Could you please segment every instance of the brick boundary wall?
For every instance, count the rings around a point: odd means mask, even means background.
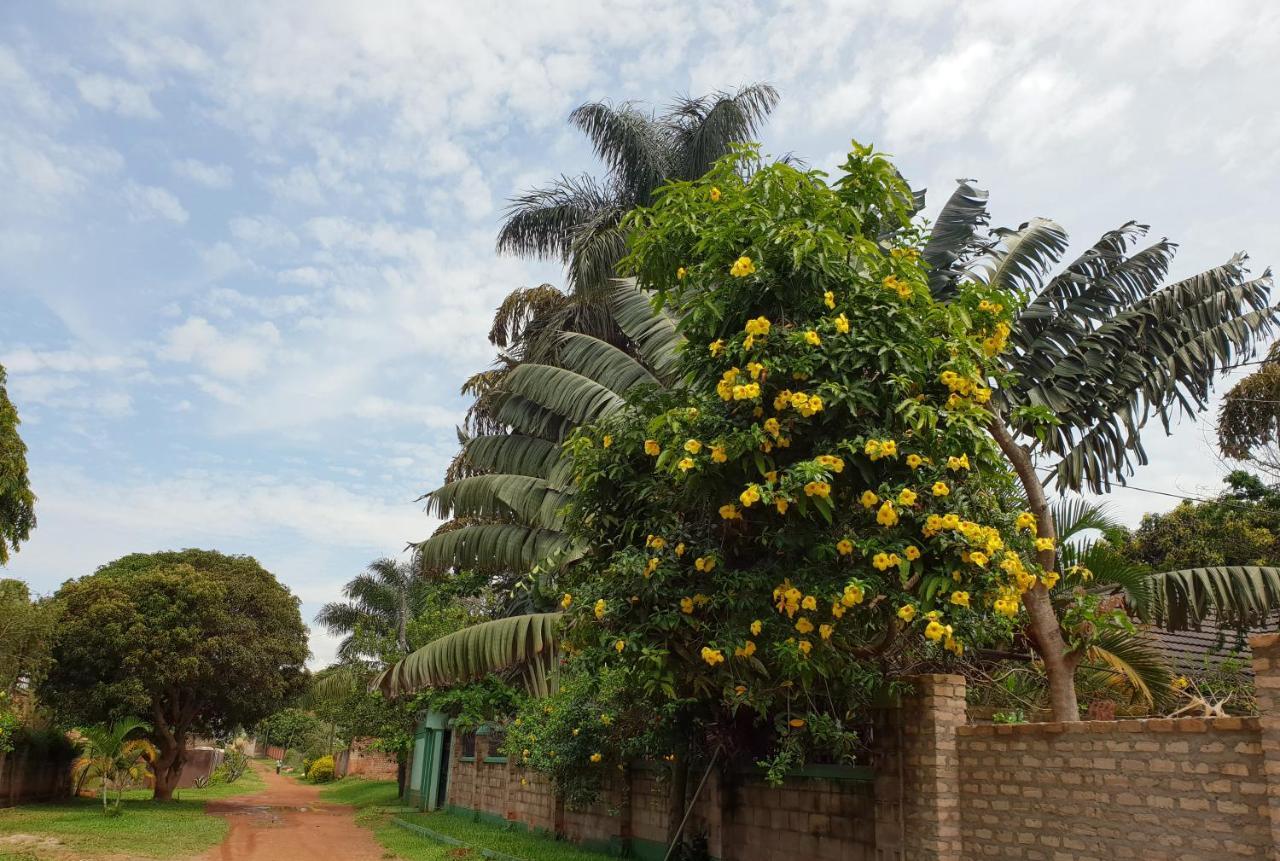
[[[1017,861],[1217,861],[1280,858],[1280,633],[1251,637],[1259,718],[1161,719],[1003,725],[966,725],[964,678],[952,675],[917,676],[914,695],[884,715],[874,740],[874,781],[833,780],[810,776],[790,778],[780,789],[743,777],[722,788],[714,775],[691,817],[692,832],[707,834],[711,854],[722,861]],[[585,811],[566,811],[544,778],[497,757],[486,757],[488,740],[480,737],[474,761],[462,761],[458,744],[452,744],[448,804],[615,852],[628,848],[641,861],[651,858],[665,836],[669,788],[655,770],[636,768],[614,781],[598,804]]]

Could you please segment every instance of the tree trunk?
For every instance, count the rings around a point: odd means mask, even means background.
[[[404,798],[408,773],[407,764],[407,753],[400,751],[397,755],[397,775],[398,797]]]
[[[154,783],[153,800],[160,801],[167,801],[172,800],[173,793],[179,781],[185,761],[185,755],[181,748],[167,739],[162,738],[159,748],[159,754],[153,764]]]
[[[1078,702],[1074,685],[1074,673],[1082,655],[1069,650],[1050,598],[1049,592],[1042,583],[1038,583],[1024,595],[1033,645],[1044,663],[1052,712],[1056,721],[1069,722],[1080,720]],[[1013,437],[997,417],[989,426],[990,432],[1013,467],[1026,493],[1031,513],[1036,519],[1038,537],[1056,539],[1056,528],[1042,483],[1035,471],[1030,455]],[[1037,551],[1036,561],[1046,570],[1054,570],[1056,563],[1056,550]]]

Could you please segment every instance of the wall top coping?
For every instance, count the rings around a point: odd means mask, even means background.
[[[1223,718],[1160,718],[1128,720],[1031,723],[1007,725],[966,725],[955,728],[958,735],[969,737],[984,737],[1009,735],[1020,736],[1040,736],[1058,734],[1105,734],[1171,732],[1194,733],[1226,731],[1258,731],[1260,727],[1259,717],[1227,717]]]
[[[1264,634],[1256,634],[1249,637],[1248,640],[1251,649],[1265,649],[1275,647],[1280,644],[1280,633],[1266,633]]]

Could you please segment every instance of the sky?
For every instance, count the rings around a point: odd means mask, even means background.
[[[834,169],[854,138],[889,152],[935,213],[960,177],[990,189],[994,223],[1014,226],[1036,215],[1057,219],[1079,247],[1132,218],[1181,243],[1172,276],[1186,276],[1248,250],[1255,273],[1280,260],[1280,64],[1280,5],[1264,2],[744,2],[330,2],[184,3],[165,0],[15,1],[0,4],[0,358],[23,422],[40,525],[6,570],[44,593],[125,553],[196,546],[254,555],[298,595],[307,621],[374,557],[397,554],[435,528],[417,497],[438,485],[456,446],[463,379],[494,359],[485,335],[498,301],[513,288],[563,280],[557,264],[496,256],[493,241],[509,196],[555,177],[599,170],[587,145],[565,122],[575,105],[601,99],[651,103],[769,81],[783,98],[761,137],[766,151]],[[1212,414],[1146,434],[1152,461],[1131,484],[1183,496],[1217,492],[1225,465],[1214,455]],[[1176,504],[1176,499],[1122,488],[1108,499],[1127,523]],[[313,629],[313,666],[331,659],[336,639]]]

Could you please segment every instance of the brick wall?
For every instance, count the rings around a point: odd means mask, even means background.
[[[21,746],[12,751],[0,754],[0,807],[62,799],[70,796],[72,788],[71,774],[72,756],[64,751],[54,752]]]
[[[373,780],[397,780],[398,768],[396,757],[371,749],[371,745],[377,740],[368,738],[354,739],[339,761],[342,763],[338,776],[356,776]]]
[[[1256,719],[1212,719],[1098,721],[959,728],[961,830],[967,858],[978,859],[1226,859],[1271,857],[1271,832],[1259,724]]]

